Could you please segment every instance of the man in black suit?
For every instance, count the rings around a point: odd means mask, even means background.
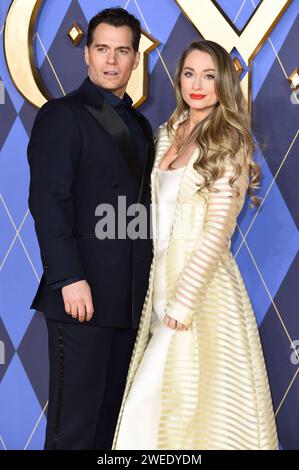
[[[119,235],[105,237],[97,232],[98,214],[102,212],[101,204],[111,207],[118,213],[119,196],[126,197],[127,206],[138,204],[146,208],[149,216],[150,194],[150,176],[154,155],[151,127],[146,119],[132,107],[132,101],[125,91],[132,72],[138,65],[140,57],[138,50],[141,32],[139,21],[125,10],[115,8],[103,10],[89,22],[85,53],[88,75],[80,88],[62,98],[51,100],[40,109],[35,120],[28,148],[28,157],[31,175],[29,205],[35,224],[44,272],[37,292],[31,307],[45,313],[49,339],[50,385],[45,449],[111,449],[112,442],[128,369],[147,288],[152,249],[148,216],[147,221],[147,235],[139,238]],[[118,219],[118,225],[125,221]]]

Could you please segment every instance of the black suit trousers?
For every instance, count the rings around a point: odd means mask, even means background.
[[[111,449],[118,416],[125,386],[128,369],[138,329],[101,327],[93,326],[85,322],[74,324],[47,319],[49,346],[50,380],[49,385],[49,399],[45,445],[45,450],[55,449],[68,450],[107,450]]]

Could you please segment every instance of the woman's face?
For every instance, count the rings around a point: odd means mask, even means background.
[[[208,53],[198,50],[194,50],[186,57],[181,74],[181,92],[184,100],[191,109],[201,111],[207,114],[213,109],[218,102],[215,90],[215,74],[216,70],[211,57]]]

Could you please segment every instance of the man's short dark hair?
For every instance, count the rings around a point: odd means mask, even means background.
[[[89,23],[88,28],[86,45],[89,47],[91,46],[93,39],[93,35],[94,31],[99,24],[103,23],[111,25],[115,27],[128,26],[132,30],[133,36],[133,43],[132,45],[135,52],[137,52],[139,48],[140,39],[141,35],[141,26],[139,20],[135,16],[131,14],[126,10],[120,7],[114,8],[108,8],[101,11],[92,18]]]

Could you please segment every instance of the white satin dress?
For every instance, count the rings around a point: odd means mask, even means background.
[[[156,265],[154,275],[153,302],[150,331],[152,335],[133,381],[124,409],[115,450],[152,450],[157,449],[158,427],[161,405],[162,380],[165,362],[170,341],[175,330],[165,325],[163,321],[166,304],[166,258],[172,224],[179,187],[182,176],[186,167],[182,167],[177,169],[165,171],[158,169],[156,192],[157,196],[157,216]]]

